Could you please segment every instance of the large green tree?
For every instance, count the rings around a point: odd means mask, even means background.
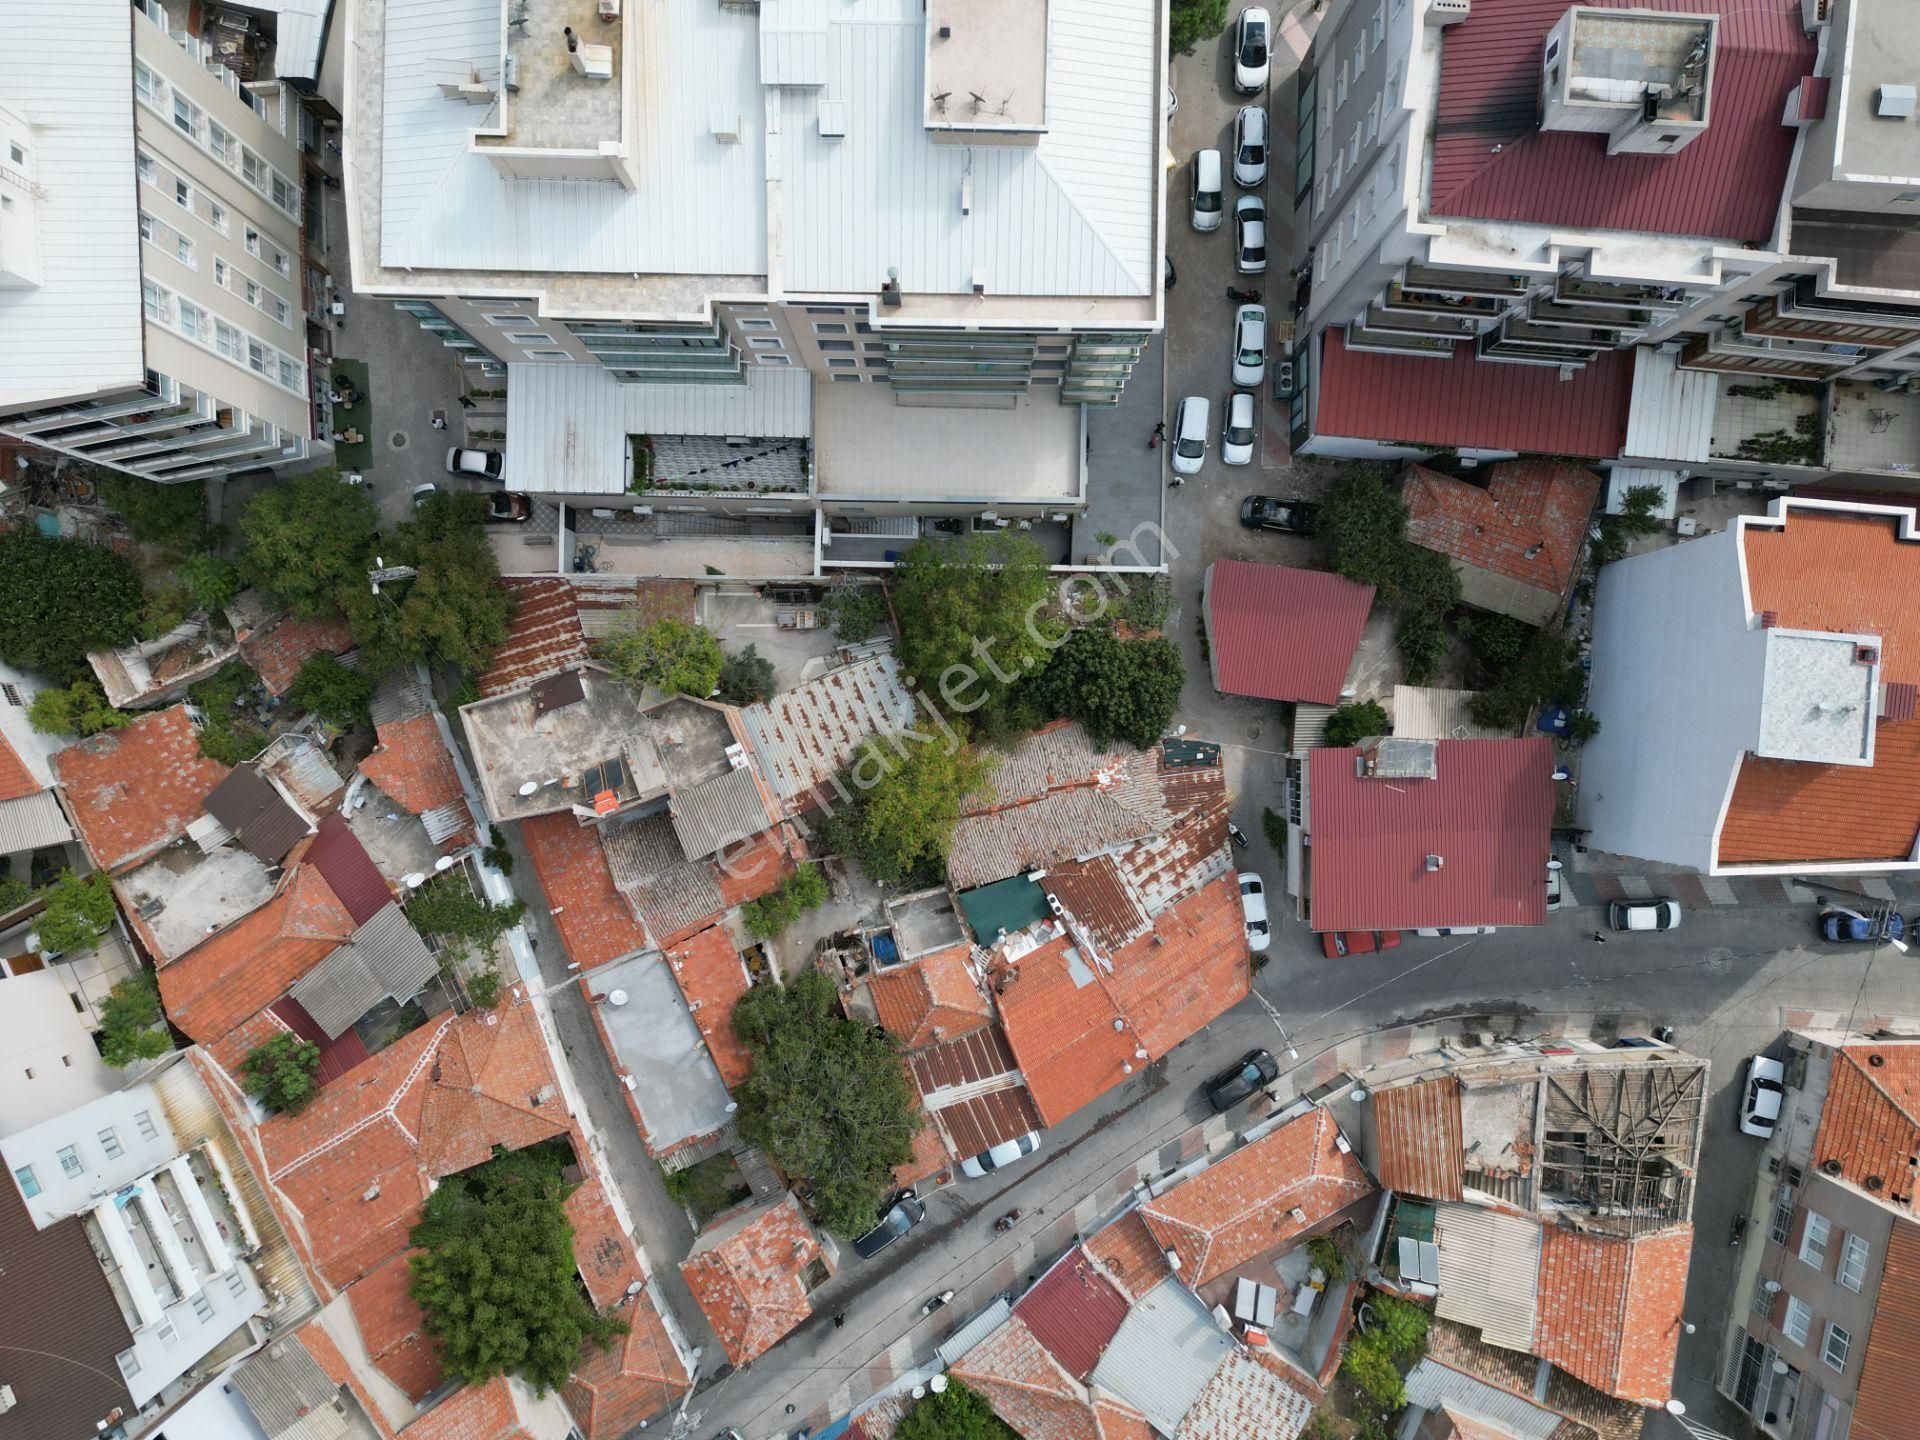
[[[33,924],[42,952],[76,956],[94,951],[113,921],[115,910],[114,894],[105,876],[97,872],[84,877],[65,869],[40,894],[46,905]]]
[[[377,513],[365,487],[342,484],[336,471],[327,468],[267,488],[254,497],[240,517],[242,574],[252,583],[299,616],[318,617],[336,613],[345,591],[365,588]]]
[[[664,618],[648,624],[627,626],[602,639],[595,652],[622,683],[703,697],[709,695],[720,681],[725,659],[718,639],[700,626],[672,618]]]
[[[320,1062],[320,1049],[316,1044],[289,1032],[281,1032],[251,1050],[241,1062],[242,1081],[268,1110],[278,1113],[298,1113],[318,1094],[317,1076]]]
[[[544,1147],[510,1154],[496,1148],[493,1160],[441,1182],[429,1198],[422,1219],[412,1230],[411,1295],[423,1309],[427,1331],[439,1341],[443,1370],[474,1386],[503,1373],[517,1373],[541,1392],[560,1387],[576,1367],[587,1344],[604,1348],[628,1328],[622,1321],[596,1313],[579,1281],[571,1226],[563,1206],[570,1188],[561,1176],[566,1157]]]
[[[45,537],[29,530],[0,535],[0,662],[35,672],[62,686],[90,675],[85,653],[91,649],[123,645],[135,639],[144,599],[138,574],[127,560],[113,551],[71,539]]]
[[[1184,683],[1184,665],[1177,646],[1165,637],[1123,639],[1103,624],[1075,630],[1031,684],[1030,695],[1044,718],[1078,718],[1100,746],[1123,740],[1141,749],[1156,742],[1165,732],[1177,707]]]
[[[1229,11],[1228,0],[1171,0],[1169,19],[1169,49],[1184,54],[1191,54],[1198,41],[1216,36],[1226,27]]]
[[[475,955],[490,956],[497,942],[525,916],[525,902],[517,900],[498,906],[479,896],[459,867],[431,878],[410,896],[405,905],[408,921],[422,934],[440,939],[442,964],[455,964]]]
[[[982,1396],[949,1376],[945,1389],[925,1395],[902,1418],[895,1432],[898,1440],[1019,1440],[1018,1434],[996,1415]]]
[[[481,496],[468,492],[442,492],[416,511],[413,518],[399,527],[380,557],[389,563],[414,566],[415,577],[384,586],[376,599],[363,575],[346,608],[358,644],[370,655],[376,675],[413,663],[451,664],[472,675],[483,672],[508,633],[513,613],[512,600],[500,582],[495,554],[485,535],[486,504]]]
[[[904,668],[929,695],[937,695],[948,712],[967,714],[1002,700],[1012,683],[1041,669],[1065,622],[1057,615],[1045,557],[1030,537],[1016,532],[980,532],[958,540],[922,540],[902,554],[894,573],[893,600],[900,627],[899,653]]]
[[[156,983],[149,972],[139,970],[114,984],[101,1006],[100,1046],[103,1060],[109,1065],[123,1067],[168,1053],[172,1046],[171,1036],[162,1023],[162,1009]]]
[[[963,745],[954,747],[935,736],[922,740],[901,739],[897,750],[892,743],[870,740],[840,781],[850,794],[829,817],[821,837],[826,852],[850,854],[873,879],[887,886],[911,880],[936,883],[965,797],[980,785],[994,760]]]
[[[364,671],[344,664],[332,653],[321,651],[311,656],[303,663],[287,691],[287,699],[297,707],[338,725],[344,726],[368,721],[375,683]]]
[[[1451,646],[1449,618],[1460,597],[1459,579],[1446,555],[1411,543],[1406,534],[1407,507],[1372,466],[1345,469],[1323,497],[1315,523],[1316,533],[1331,545],[1334,570],[1347,578],[1374,587],[1378,599],[1397,610],[1396,639],[1406,680],[1417,685],[1431,678]]]
[[[822,972],[807,969],[786,986],[758,985],[736,1004],[731,1024],[754,1058],[750,1075],[735,1091],[741,1136],[766,1150],[779,1168],[801,1181],[818,1221],[842,1236],[854,1237],[871,1228],[893,1183],[892,1169],[910,1159],[916,1122],[913,1096],[894,1040],[881,1028],[843,1016],[834,985]]]
[[[89,736],[105,730],[120,728],[132,723],[137,716],[111,707],[97,683],[87,678],[63,687],[49,687],[35,695],[28,712],[29,723],[36,732]]]

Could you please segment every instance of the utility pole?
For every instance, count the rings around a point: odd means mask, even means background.
[[[1249,991],[1266,1012],[1278,1030],[1286,1047],[1288,1059],[1298,1061],[1299,1053],[1277,1010],[1255,987]]]

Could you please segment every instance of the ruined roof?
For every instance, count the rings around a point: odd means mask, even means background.
[[[603,964],[646,947],[646,932],[615,883],[598,828],[581,826],[570,814],[535,816],[521,822],[521,834],[570,960],[586,968]]]
[[[227,776],[229,768],[200,754],[197,729],[183,704],[142,716],[124,728],[103,732],[55,754],[52,763],[80,833],[97,868],[115,872],[146,858],[185,834],[188,823],[205,812],[204,798]]]
[[[1338,1129],[1330,1112],[1318,1105],[1148,1200],[1140,1208],[1148,1228],[1164,1247],[1181,1255],[1180,1274],[1188,1285],[1200,1285],[1256,1257],[1284,1248],[1296,1237],[1373,1192],[1373,1184],[1354,1156],[1336,1145]]]
[[[1537,1358],[1524,1351],[1488,1345],[1469,1327],[1437,1317],[1428,1322],[1428,1361],[1564,1417],[1564,1423],[1552,1431],[1552,1440],[1588,1440],[1589,1435],[1604,1440],[1639,1440],[1647,1411],[1639,1405],[1614,1398],[1555,1366],[1545,1366],[1544,1393],[1536,1393],[1543,1368]]]
[[[239,655],[256,671],[269,694],[278,697],[289,689],[303,664],[315,654],[343,654],[354,647],[354,638],[344,619],[338,617],[323,619],[284,618],[241,636],[238,645]]]
[[[731,1019],[733,1008],[752,986],[743,959],[726,927],[717,925],[705,928],[666,952],[666,959],[723,1082],[730,1090],[744,1081],[752,1070],[751,1053],[733,1030]]]
[[[892,653],[882,653],[833,671],[743,710],[740,717],[759,767],[777,796],[793,810],[802,806],[813,789],[826,783],[851,762],[863,743],[871,736],[894,734],[911,726],[916,710]]]
[[[694,1253],[679,1268],[731,1362],[739,1366],[759,1356],[813,1312],[800,1275],[819,1254],[819,1244],[795,1197],[791,1193],[756,1212],[740,1212],[733,1223],[723,1222],[696,1240]]]
[[[1920,1045],[1864,1042],[1836,1048],[1813,1148],[1814,1164],[1822,1170],[1902,1208],[1912,1211],[1915,1197],[1914,1155],[1920,1154]]]
[[[1130,1300],[1138,1300],[1172,1273],[1160,1244],[1148,1227],[1137,1207],[1096,1232],[1085,1241],[1085,1249],[1102,1270]]]
[[[710,863],[686,859],[670,818],[664,811],[604,826],[600,832],[614,885],[625,894],[646,925],[655,944],[666,945],[717,917],[726,906]]]
[[[897,1036],[905,1048],[912,1049],[961,1036],[991,1023],[994,1012],[979,987],[969,963],[970,945],[962,943],[899,967],[882,970],[873,976],[868,986],[881,1024]]]
[[[1084,1381],[1130,1310],[1128,1298],[1109,1281],[1081,1247],[1075,1246],[1054,1263],[1014,1306],[1014,1313],[1067,1372]]]
[[[1435,1079],[1373,1091],[1373,1118],[1377,1142],[1375,1169],[1382,1187],[1439,1201],[1461,1200],[1464,1177],[1464,1150],[1459,1079],[1449,1075]]]
[[[504,578],[500,583],[516,605],[507,637],[477,685],[482,698],[508,693],[587,658],[588,651],[573,584],[566,579],[543,577]]]
[[[204,810],[228,829],[248,852],[271,865],[282,861],[297,842],[312,831],[309,822],[252,763],[234,767],[203,799]]]
[[[439,972],[437,960],[398,904],[390,901],[350,937],[291,987],[290,994],[331,1040],[343,1035],[385,999],[405,1004],[427,986]]]
[[[377,747],[360,762],[359,770],[401,808],[418,817],[456,805],[466,816],[464,830],[472,831],[472,819],[466,812],[466,798],[435,714],[424,714],[376,727]]]
[[[1485,487],[1418,466],[1408,467],[1401,493],[1408,512],[1407,540],[1523,587],[1563,598],[1583,555],[1589,519],[1602,482],[1591,470],[1550,459],[1526,459],[1496,463]]]
[[[1179,1426],[1176,1440],[1298,1440],[1312,1415],[1316,1402],[1301,1388],[1305,1379],[1296,1380],[1281,1360],[1258,1348],[1242,1348],[1230,1353]]]
[[[1562,1223],[1543,1226],[1534,1352],[1590,1384],[1621,1399],[1656,1408],[1670,1398],[1693,1231],[1687,1224],[1631,1238],[1578,1232]]]

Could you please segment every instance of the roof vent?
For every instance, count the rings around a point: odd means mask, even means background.
[[[1865,1177],[1863,1184],[1868,1191],[1877,1193],[1884,1189],[1885,1183],[1884,1177],[1877,1175],[1872,1175]]]
[[[1772,610],[1762,610],[1759,616],[1759,622],[1762,629],[1776,628],[1779,623],[1779,617],[1777,612]]]
[[[1914,115],[1916,107],[1916,87],[1912,84],[1883,84],[1876,89],[1875,114],[1882,118],[1907,118]]]
[[[363,1193],[362,1198],[364,1202],[370,1203],[380,1197],[381,1191],[377,1180]]]
[[[1831,1157],[1820,1163],[1823,1172],[1831,1176],[1839,1176],[1843,1171],[1842,1162],[1836,1157]]]
[[[1166,1249],[1163,1253],[1165,1261],[1171,1269],[1177,1272],[1181,1267],[1181,1257],[1175,1249]]]
[[[823,138],[834,139],[844,138],[847,133],[847,101],[822,99],[819,103],[818,119],[819,133]]]
[[[1868,1061],[1869,1065],[1875,1068],[1883,1067],[1885,1063],[1885,1056],[1877,1052],[1869,1054]]]
[[[1471,0],[1431,0],[1425,15],[1425,24],[1435,27],[1444,27],[1454,25],[1469,18]]]
[[[1305,1224],[1308,1216],[1303,1208],[1296,1206],[1289,1209],[1289,1218],[1296,1224]]]
[[[1425,858],[1425,870],[1429,873],[1436,873],[1444,867],[1444,857],[1438,854],[1430,853]]]
[[[1879,646],[1870,644],[1860,644],[1855,646],[1855,661],[1860,664],[1867,665],[1876,665],[1880,660]]]

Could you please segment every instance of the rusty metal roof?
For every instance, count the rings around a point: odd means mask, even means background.
[[[1459,1083],[1456,1077],[1448,1076],[1374,1093],[1374,1120],[1378,1153],[1374,1169],[1383,1187],[1439,1201],[1456,1201],[1462,1198],[1464,1151]]]
[[[782,801],[797,802],[849,764],[865,740],[874,735],[898,733],[912,725],[916,707],[891,653],[877,655],[834,671],[744,710],[741,719],[762,771]]]
[[[1014,1311],[1055,1359],[1076,1378],[1086,1379],[1129,1312],[1130,1306],[1125,1296],[1104,1276],[1082,1247],[1077,1245],[1060,1258],[1016,1304]]]
[[[968,1085],[1016,1073],[1017,1063],[1001,1027],[996,1024],[957,1039],[920,1049],[907,1056],[908,1066],[922,1097],[943,1089]]]
[[[1018,1084],[945,1105],[928,1113],[946,1133],[953,1152],[962,1158],[980,1155],[994,1146],[1045,1127],[1028,1089]]]

